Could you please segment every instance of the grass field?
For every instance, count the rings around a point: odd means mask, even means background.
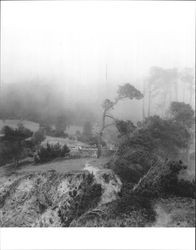
[[[55,170],[58,172],[62,172],[62,173],[66,172],[82,170],[87,162],[91,165],[95,167],[102,168],[103,166],[109,159],[108,157],[104,157],[99,159],[94,158],[90,158],[72,159],[63,159],[55,160],[51,162],[42,164],[38,164],[34,165],[33,163],[25,164],[23,164],[17,167],[13,166],[4,166],[0,167],[0,178],[2,177],[9,176],[13,174],[18,174],[36,172],[43,171]]]
[[[25,127],[34,132],[38,130],[39,128],[39,124],[37,123],[25,120],[19,121],[21,120],[13,120],[15,119],[11,120],[7,119],[6,120],[2,121],[4,120],[0,120],[0,130],[5,126],[9,126],[13,128],[17,128],[17,125],[22,122],[22,123],[24,126]]]

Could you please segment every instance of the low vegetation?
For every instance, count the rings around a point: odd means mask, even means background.
[[[61,222],[63,226],[69,226],[70,224],[73,220],[78,218],[87,211],[91,209],[95,208],[100,200],[102,192],[102,188],[100,184],[95,183],[94,178],[95,177],[91,174],[87,175],[84,175],[84,179],[80,185],[80,194],[79,196],[76,190],[71,191],[69,194],[72,198],[72,202],[70,202],[69,209],[69,213],[67,213],[67,211],[66,206],[62,206],[60,210],[59,208],[58,214],[60,218]]]
[[[20,123],[16,129],[6,126],[2,129],[2,131],[3,135],[0,140],[0,165],[2,165],[10,162],[14,162],[17,167],[18,164],[20,159],[22,159],[28,156],[29,150],[29,148],[27,144],[26,139],[32,136],[33,133],[22,125]]]
[[[59,143],[52,145],[54,144],[48,144],[47,142],[46,146],[40,146],[38,150],[36,152],[34,156],[34,162],[37,163],[43,163],[48,162],[55,159],[60,157],[64,157],[69,154],[70,150],[66,145],[61,146]]]

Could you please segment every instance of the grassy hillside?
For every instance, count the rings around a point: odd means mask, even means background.
[[[24,120],[20,121],[22,120],[17,120],[13,119],[13,120],[8,119],[6,120],[0,120],[0,130],[5,126],[9,126],[13,128],[17,128],[17,125],[22,122],[22,123],[24,126],[25,127],[34,132],[38,130],[39,128],[39,124],[31,121]]]

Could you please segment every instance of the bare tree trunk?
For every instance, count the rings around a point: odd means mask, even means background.
[[[100,158],[102,153],[102,148],[101,144],[102,138],[102,133],[100,132],[98,136],[98,140],[97,149],[97,158]]]
[[[97,142],[97,158],[100,158],[102,154],[102,147],[101,143],[102,141],[103,131],[105,127],[105,120],[106,114],[106,110],[104,110],[102,118],[102,126],[98,135]]]

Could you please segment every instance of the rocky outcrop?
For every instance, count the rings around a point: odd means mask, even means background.
[[[101,204],[105,204],[110,201],[116,199],[121,188],[121,181],[116,177],[112,171],[108,170],[97,170],[96,174],[87,169],[83,171],[68,173],[58,173],[54,170],[42,173],[35,173],[17,176],[10,181],[5,182],[0,185],[0,226],[3,227],[56,227],[69,226],[73,219],[79,218],[83,214],[89,210],[94,208]]]

